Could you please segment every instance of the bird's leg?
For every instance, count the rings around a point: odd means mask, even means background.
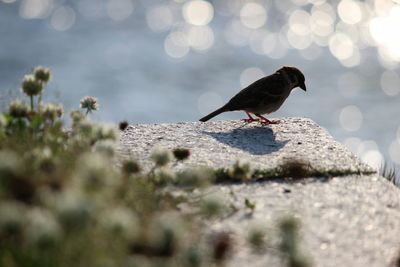
[[[246,119],[242,119],[242,121],[249,123],[256,121],[260,121],[259,120],[258,118],[253,118],[250,114],[249,112],[245,111],[246,115],[247,113],[248,118]]]
[[[260,118],[260,123],[263,124],[277,124],[281,122],[279,120],[273,121],[269,120],[261,115],[257,115],[256,113],[256,116]]]

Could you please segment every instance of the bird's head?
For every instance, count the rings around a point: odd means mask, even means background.
[[[288,76],[290,80],[290,82],[295,86],[292,88],[299,87],[303,90],[306,91],[305,80],[305,78],[303,74],[298,68],[289,66],[284,66],[282,68]]]

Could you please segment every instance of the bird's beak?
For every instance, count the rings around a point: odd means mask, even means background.
[[[303,90],[306,91],[306,87],[304,83],[302,83],[298,86]]]

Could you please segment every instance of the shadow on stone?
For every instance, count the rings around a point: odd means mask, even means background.
[[[264,127],[259,126],[251,128],[238,128],[231,131],[225,132],[211,132],[203,131],[203,133],[208,135],[212,137],[218,141],[225,144],[248,152],[254,155],[263,155],[278,151],[285,146],[288,140],[282,141],[276,141],[275,136],[271,128]]]

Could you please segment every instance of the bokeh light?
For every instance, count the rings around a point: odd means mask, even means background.
[[[376,142],[373,140],[363,140],[359,145],[356,154],[362,157],[364,155],[368,152],[370,151],[374,151],[378,150],[378,146]]]
[[[345,107],[340,111],[339,120],[340,124],[342,127],[344,129],[351,132],[359,130],[361,126],[363,121],[363,117],[362,113],[358,107],[354,105],[350,105]]]
[[[251,2],[249,3],[244,4],[240,11],[240,20],[243,25],[247,27],[252,29],[256,29],[261,27],[266,23],[267,17],[267,13],[265,9],[261,4]]]
[[[388,15],[375,17],[369,22],[369,26],[370,32],[372,36],[375,41],[377,46],[382,47],[380,54],[382,56],[386,51],[386,55],[390,59],[399,62],[400,60],[400,34],[399,36],[398,31],[400,24],[400,6],[394,4],[389,10]],[[385,55],[382,57],[385,58]]]
[[[291,30],[289,30],[287,34],[287,39],[290,45],[294,48],[301,50],[308,48],[312,43],[312,39],[310,35],[300,35],[296,33]]]
[[[368,150],[360,159],[369,165],[376,170],[378,170],[381,168],[383,160],[383,157],[381,153],[377,150]]]
[[[330,39],[329,44],[329,48],[331,52],[334,56],[340,60],[344,60],[349,58],[353,55],[354,51],[354,46],[353,42],[349,36],[343,33],[338,32],[333,35]]]
[[[351,152],[356,153],[358,152],[358,149],[362,142],[362,140],[360,138],[356,137],[349,137],[345,139],[343,143]]]
[[[166,5],[157,5],[153,7],[146,13],[146,17],[147,23],[150,29],[156,32],[161,32],[168,31],[171,27],[174,21],[172,12],[170,8]]]
[[[53,7],[53,1],[51,0],[23,0],[20,5],[19,12],[20,16],[25,19],[36,19],[45,18],[50,15],[51,12]]]
[[[357,150],[356,154],[361,158],[361,160],[368,164],[372,167],[377,170],[381,167],[383,159],[383,157],[380,151],[379,150],[377,143],[373,140],[365,140],[360,143]]]
[[[286,46],[281,45],[280,41],[280,37],[278,33],[271,33],[266,36],[263,41],[263,45],[264,53],[273,59],[278,59],[284,57],[287,53],[288,50]]]
[[[76,16],[74,11],[71,7],[63,6],[58,8],[54,11],[54,12],[51,17],[51,26],[56,30],[60,31],[64,31],[69,29],[74,25]]]
[[[386,71],[381,74],[380,84],[382,89],[385,94],[389,96],[394,96],[400,93],[400,79],[399,74],[393,71],[389,70]]]
[[[175,58],[182,58],[182,57],[186,56],[189,51],[189,46],[186,35],[182,32],[178,31],[174,31],[169,34],[165,40],[164,46],[165,50],[165,51],[170,57]]]
[[[382,118],[382,101],[388,101],[388,113],[396,110],[393,106],[400,94],[400,36],[398,32],[400,25],[400,1],[374,0],[369,1],[349,0],[330,1],[322,0],[271,0],[263,1],[233,0],[169,0],[165,1],[103,0],[80,0],[76,1],[52,0],[0,0],[0,4],[15,5],[20,18],[43,20],[52,33],[73,36],[74,30],[80,34],[94,25],[106,25],[105,31],[115,30],[115,40],[96,38],[99,46],[93,45],[93,51],[102,51],[100,58],[106,67],[120,71],[131,68],[137,60],[140,65],[141,55],[137,55],[137,50],[160,49],[155,55],[162,55],[161,59],[179,68],[183,66],[196,73],[200,67],[209,66],[208,72],[220,69],[224,74],[212,80],[219,88],[229,81],[229,89],[238,81],[232,75],[240,76],[240,86],[243,88],[267,74],[267,69],[284,64],[298,64],[307,69],[313,95],[329,95],[329,104],[336,121],[333,132],[339,132],[346,145],[364,160],[375,166],[384,155],[396,162],[400,162],[399,155],[400,132],[393,135],[400,126],[391,124]],[[392,127],[390,139],[379,140],[372,127],[361,127],[379,119],[383,122],[378,127]],[[215,102],[203,110],[203,115],[217,106],[222,95],[209,93],[199,97],[199,111],[205,98]],[[362,148],[369,144],[364,138],[377,140],[380,147],[370,147],[366,150]],[[155,40],[147,48],[144,44],[150,36]],[[321,125],[333,118],[317,118]],[[324,75],[325,67],[334,72]],[[159,73],[157,77],[169,76]],[[287,106],[288,114],[292,110]],[[397,118],[398,114],[389,114]],[[314,70],[319,67],[320,72]]]
[[[296,10],[290,15],[289,20],[289,26],[291,31],[297,35],[304,36],[308,35],[311,31],[310,24],[310,17],[309,13],[303,10]]]
[[[214,35],[213,31],[210,27],[206,26],[193,26],[189,28],[187,35],[188,41],[188,45],[195,50],[203,51],[211,48],[214,42]]]
[[[315,9],[312,13],[310,20],[310,24],[311,28],[310,28],[313,33],[314,34],[318,36],[328,36],[332,34],[334,30],[333,24],[334,22],[334,17],[327,12],[319,9]]]
[[[342,20],[343,21],[348,24],[355,24],[361,21],[363,16],[360,2],[351,0],[341,0],[338,6],[338,14],[339,16]]]
[[[206,25],[212,21],[214,15],[214,11],[213,7],[209,2],[201,0],[193,0],[186,3],[185,3],[182,10],[185,21],[191,24],[199,26],[200,26]]]

